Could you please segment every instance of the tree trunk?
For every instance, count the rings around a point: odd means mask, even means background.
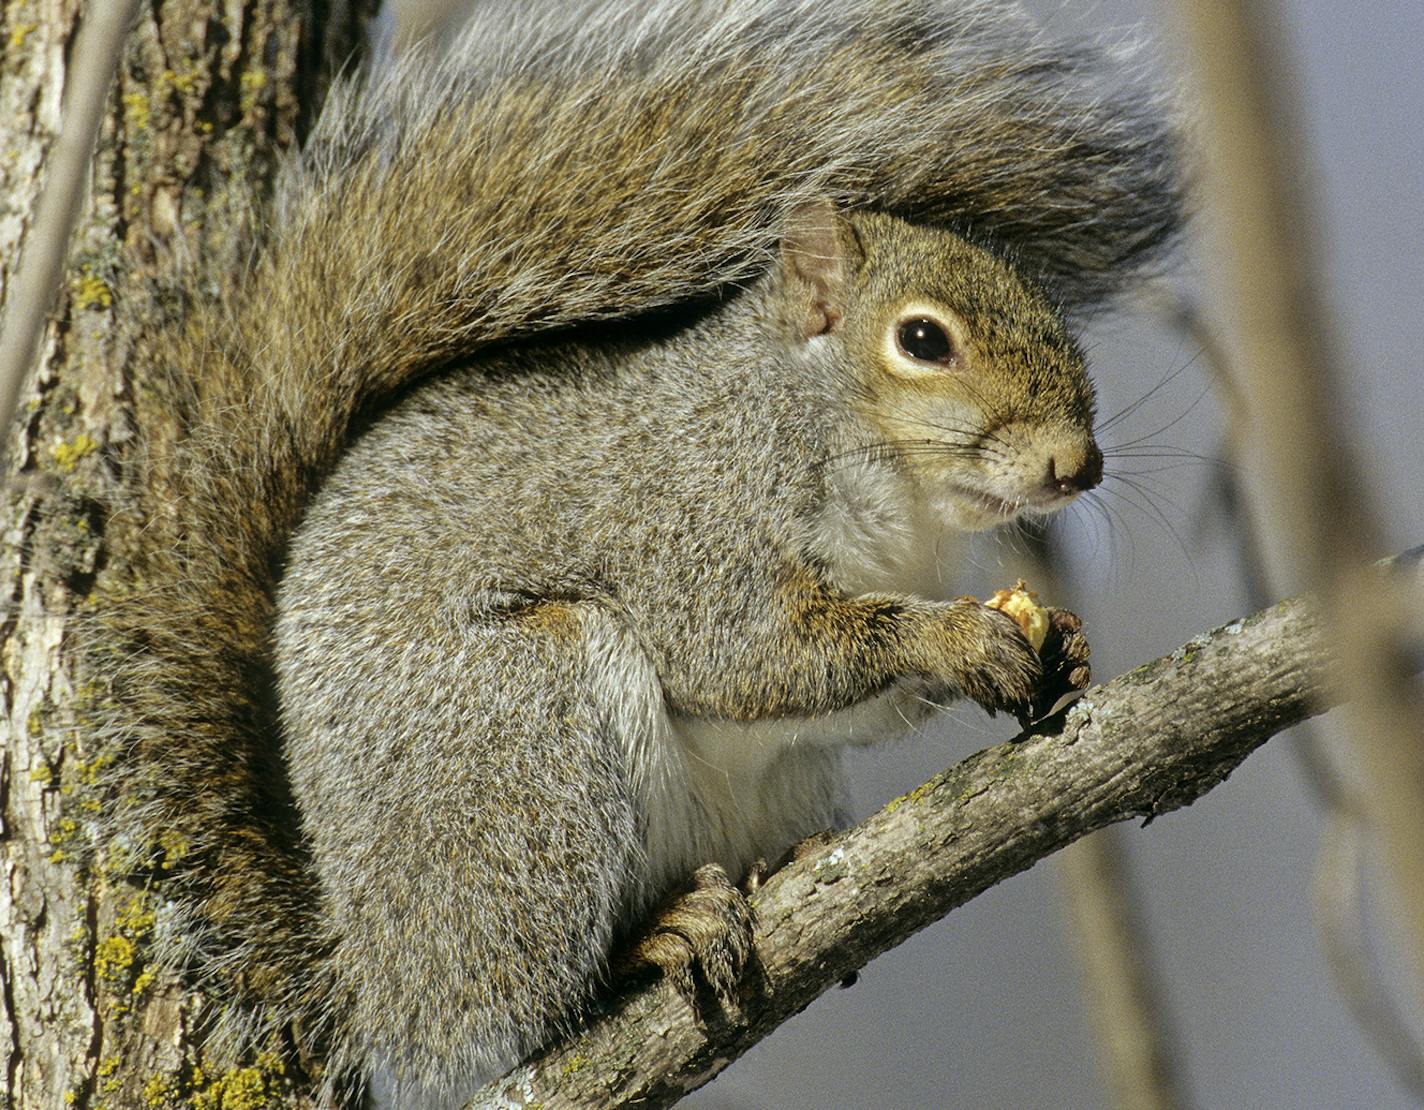
[[[72,243],[70,262],[8,445],[2,562],[5,741],[0,757],[0,1041],[7,1105],[28,1108],[194,1105],[264,1105],[291,1083],[270,1060],[223,1073],[202,1067],[202,1002],[150,968],[146,951],[160,905],[149,893],[111,878],[87,831],[100,802],[95,785],[104,768],[81,727],[88,690],[76,680],[71,648],[92,593],[122,583],[130,542],[104,508],[120,499],[136,428],[161,436],[163,415],[140,404],[146,388],[127,361],[134,333],[155,321],[175,258],[208,274],[231,272],[245,257],[244,227],[272,181],[280,151],[294,144],[314,116],[331,76],[356,48],[370,0],[149,0],[128,38],[100,136],[87,200]],[[0,14],[0,197],[0,279],[9,291],[61,115],[80,18],[78,0],[9,0]]]

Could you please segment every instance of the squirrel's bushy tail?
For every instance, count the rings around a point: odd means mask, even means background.
[[[118,837],[161,863],[189,960],[268,1015],[313,1021],[342,1003],[325,995],[320,916],[282,776],[267,663],[273,596],[286,542],[309,496],[360,421],[405,384],[491,344],[704,296],[753,275],[768,256],[780,219],[791,207],[820,197],[955,225],[1002,249],[1071,310],[1094,307],[1162,258],[1180,222],[1176,145],[1160,100],[1123,78],[1114,52],[1047,42],[1010,4],[987,0],[662,0],[658,2],[490,6],[442,58],[407,57],[375,82],[339,89],[281,189],[274,225],[256,260],[223,303],[204,306],[156,350],[185,430],[171,444],[152,444],[142,500],[152,538],[140,567],[143,603],[115,606],[111,622],[124,644],[112,684],[111,731],[122,746]]]

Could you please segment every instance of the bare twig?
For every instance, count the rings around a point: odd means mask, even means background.
[[[1331,979],[1372,1048],[1406,1090],[1424,1103],[1424,1049],[1381,975],[1369,945],[1363,911],[1367,897],[1363,876],[1365,818],[1331,761],[1318,730],[1309,724],[1295,730],[1293,749],[1304,778],[1327,814],[1327,823],[1313,882],[1317,926]],[[1227,456],[1241,459],[1247,430],[1236,374],[1215,331],[1187,298],[1164,293],[1155,304],[1171,324],[1196,343],[1227,401]],[[1215,489],[1235,535],[1249,603],[1263,605],[1267,593],[1261,547],[1253,520],[1243,509],[1234,470],[1221,471]]]
[[[1325,957],[1335,984],[1372,1047],[1407,1091],[1424,1104],[1424,1058],[1407,1022],[1379,978],[1366,942],[1368,935],[1360,916],[1363,902],[1364,824],[1358,813],[1343,807],[1333,810],[1326,830],[1315,878],[1314,897]]]
[[[1104,828],[1066,847],[1056,858],[1088,991],[1088,1007],[1095,1025],[1112,1104],[1122,1110],[1175,1110],[1188,1104],[1176,1063],[1175,1039],[1171,1036],[1163,1002],[1164,993],[1150,961],[1145,928],[1123,854],[1120,830]]]
[[[1251,490],[1273,579],[1317,590],[1326,598],[1337,662],[1333,679],[1350,699],[1353,740],[1368,786],[1361,801],[1382,846],[1399,904],[1417,991],[1424,988],[1424,708],[1405,661],[1417,609],[1369,587],[1368,559],[1380,553],[1380,539],[1358,467],[1339,430],[1339,403],[1333,368],[1347,364],[1331,329],[1317,280],[1299,129],[1293,125],[1281,52],[1282,34],[1267,0],[1199,0],[1184,6],[1212,138],[1204,146],[1206,191],[1222,232],[1223,299],[1235,308],[1255,460],[1269,488]]]
[[[30,370],[68,253],[68,246],[88,178],[94,144],[124,38],[137,6],[137,0],[108,0],[88,5],[89,17],[79,29],[74,60],[68,71],[74,79],[65,92],[62,127],[48,158],[48,179],[36,207],[25,250],[9,296],[0,333],[0,445],[6,440],[26,373]]]
[[[477,1107],[541,1104],[547,1107],[664,1107],[707,1081],[773,1028],[876,955],[1002,880],[1093,830],[1136,816],[1151,818],[1188,804],[1215,785],[1270,736],[1326,706],[1324,651],[1315,621],[1305,603],[1296,599],[1197,638],[1176,652],[1094,689],[1064,715],[1031,729],[1021,740],[981,751],[773,876],[755,898],[755,971],[741,1007],[724,1012],[705,999],[700,1021],[672,986],[659,982],[624,997],[581,1033],[481,1092]]]

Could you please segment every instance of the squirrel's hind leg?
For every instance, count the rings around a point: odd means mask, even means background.
[[[610,705],[600,696],[614,687],[593,674],[607,663],[590,645],[589,626],[606,618],[579,603],[546,602],[477,617],[415,645],[387,644],[381,707],[402,734],[375,738],[362,752],[362,737],[345,737],[355,754],[341,787],[366,793],[364,811],[383,814],[378,827],[338,831],[316,851],[338,936],[333,968],[348,997],[355,1050],[365,1059],[372,1100],[378,1107],[459,1107],[476,1089],[573,1025],[606,976],[607,957],[624,918],[641,899],[645,863],[624,738],[614,730],[624,705]],[[320,841],[335,823],[308,812]]]

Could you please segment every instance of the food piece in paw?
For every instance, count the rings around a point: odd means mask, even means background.
[[[1035,651],[1041,651],[1050,626],[1049,610],[1040,604],[1036,594],[1027,589],[1026,584],[1021,578],[1012,589],[999,589],[984,604],[988,607],[1004,612],[1016,622]]]

